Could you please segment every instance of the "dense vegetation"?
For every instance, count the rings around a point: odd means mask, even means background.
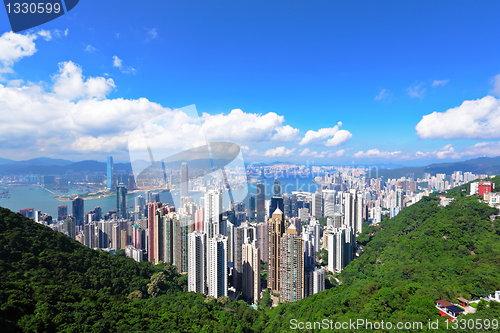
[[[337,277],[342,284],[334,283],[330,289],[296,303],[283,304],[269,310],[270,297],[266,294],[257,311],[241,301],[230,301],[226,298],[215,299],[198,294],[186,292],[186,277],[178,274],[173,266],[137,263],[132,260],[89,249],[64,236],[5,209],[0,209],[0,326],[3,332],[25,331],[30,332],[58,331],[99,332],[161,331],[166,332],[273,332],[290,331],[290,319],[296,319],[300,322],[328,320],[344,322],[363,318],[373,322],[421,321],[425,325],[430,320],[444,322],[433,302],[442,298],[455,302],[455,297],[478,298],[500,289],[500,220],[490,217],[498,211],[479,201],[479,196],[466,197],[461,189],[447,193],[457,199],[442,209],[437,198],[426,198],[404,210],[395,218],[383,221],[379,226],[367,226],[358,239],[362,249],[360,258],[354,261]],[[479,304],[477,313],[464,317],[468,319],[500,319],[500,303],[493,302],[489,305]],[[341,331],[364,332],[364,329],[346,330]]]

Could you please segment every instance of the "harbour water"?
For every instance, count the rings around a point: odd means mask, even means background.
[[[61,205],[68,205],[68,214],[72,214],[72,200],[62,201],[57,200],[54,194],[41,187],[36,185],[16,186],[7,185],[2,187],[9,189],[9,198],[4,198],[0,197],[0,206],[18,212],[22,209],[29,208],[33,208],[57,217],[57,207]],[[278,178],[281,183],[283,193],[291,194],[294,191],[301,190],[307,192],[315,192],[319,186],[313,182],[313,177],[291,176]],[[84,211],[87,212],[98,206],[102,208],[103,213],[116,209],[116,196],[109,196],[109,197],[85,200],[84,205]],[[250,194],[256,194],[256,183],[248,183],[248,191],[241,190],[233,192],[233,197],[242,200],[248,207],[248,198]],[[266,192],[266,199],[271,198],[273,191],[274,177],[269,177],[262,180],[265,184]],[[160,200],[173,206],[172,196],[178,195],[178,191],[160,192]],[[133,211],[134,199],[139,195],[146,196],[146,192],[139,192],[137,193],[129,193],[127,197],[129,211]],[[194,202],[198,204],[200,199],[203,195],[203,192],[190,192]],[[229,207],[229,196],[225,195],[223,204],[225,208]],[[77,194],[78,190],[70,190],[67,194]]]

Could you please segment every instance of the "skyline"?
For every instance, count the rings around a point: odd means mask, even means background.
[[[22,34],[11,34],[6,14],[0,24],[0,157],[17,160],[41,157],[61,158],[76,161],[91,159],[103,161],[111,154],[118,161],[128,161],[127,137],[138,125],[155,117],[168,114],[178,128],[190,122],[179,109],[194,104],[201,116],[199,130],[207,135],[206,140],[234,142],[241,146],[245,162],[285,162],[340,165],[386,163],[414,166],[500,155],[500,123],[497,116],[500,112],[500,67],[496,58],[495,31],[499,24],[494,14],[500,6],[494,2],[456,6],[456,2],[407,4],[376,3],[334,4],[318,1],[313,4],[297,1],[268,4],[260,1],[249,3],[222,2],[215,4],[153,3],[158,9],[137,8],[137,2],[99,3],[100,13],[95,10],[97,2],[81,3],[66,15]],[[199,136],[185,144],[194,148]]]

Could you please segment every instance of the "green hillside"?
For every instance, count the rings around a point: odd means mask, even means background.
[[[462,197],[462,190],[448,193],[457,199],[442,209],[437,198],[426,198],[376,227],[367,227],[358,239],[362,248],[361,255],[338,276],[342,284],[296,303],[284,304],[272,309],[254,310],[242,301],[230,302],[224,298],[216,300],[186,291],[186,276],[180,276],[173,266],[138,263],[130,259],[92,250],[64,236],[6,209],[0,209],[0,326],[3,332],[51,332],[55,331],[76,332],[274,332],[290,331],[291,319],[300,322],[328,320],[346,322],[362,319],[374,322],[417,322],[440,321],[441,331],[445,331],[445,325],[434,305],[434,300],[443,298],[455,302],[455,297],[476,298],[500,289],[500,220],[489,218],[498,211],[478,201],[478,196]],[[488,306],[481,305],[476,313],[463,317],[469,319],[500,319],[500,303],[493,302]],[[359,328],[342,330],[342,332],[357,332],[372,331]]]

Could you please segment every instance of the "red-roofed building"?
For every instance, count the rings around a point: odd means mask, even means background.
[[[481,197],[482,196],[487,193],[491,193],[492,191],[493,186],[492,182],[488,181],[480,181],[478,187],[478,193]]]

